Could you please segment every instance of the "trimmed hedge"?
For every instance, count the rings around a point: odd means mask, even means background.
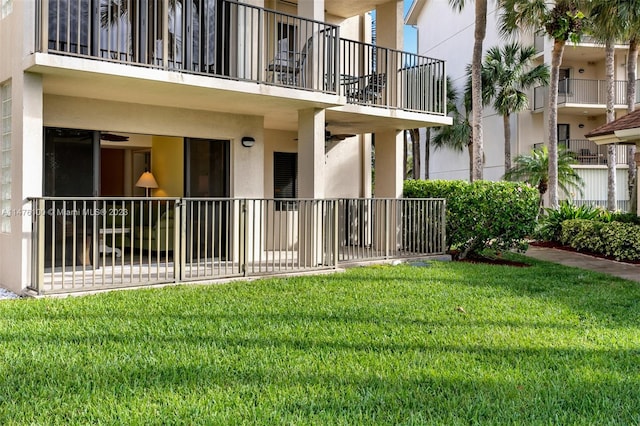
[[[525,239],[534,231],[539,205],[539,196],[537,190],[522,183],[478,181],[471,183],[464,181],[424,180],[409,180],[404,182],[404,196],[408,198],[445,198],[447,203],[446,223],[447,243],[449,249],[459,250],[462,258],[486,248],[498,250],[518,249],[525,250],[527,245]]]
[[[614,222],[606,223],[589,220],[576,219],[574,220],[568,220],[562,223],[561,242],[568,245],[577,250],[598,253],[613,257],[617,260],[640,260],[640,226],[632,223]]]

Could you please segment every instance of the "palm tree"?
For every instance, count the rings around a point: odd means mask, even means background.
[[[625,24],[620,22],[619,2],[603,0],[597,0],[591,5],[590,16],[590,31],[595,38],[605,43],[605,68],[607,95],[606,100],[606,122],[609,123],[615,120],[615,113],[614,106],[615,102],[614,57],[615,42],[623,37],[625,30]],[[616,166],[617,162],[616,155],[616,147],[613,143],[608,146],[608,157],[607,161],[608,175],[607,198],[607,208],[611,211],[615,211],[617,207],[616,198]]]
[[[536,53],[534,46],[525,47],[516,42],[501,47],[497,46],[490,48],[485,56],[483,64],[483,90],[487,96],[493,100],[493,108],[503,117],[504,137],[504,150],[505,174],[511,167],[511,145],[510,118],[512,113],[520,112],[528,107],[528,98],[524,91],[534,86],[548,84],[549,76],[549,67],[545,64],[541,64],[533,68],[529,68]]]
[[[471,163],[471,180],[481,180],[483,176],[484,151],[483,144],[482,115],[483,110],[482,81],[481,73],[482,65],[483,44],[486,33],[487,11],[487,0],[475,0],[475,20],[474,43],[471,66],[471,82],[472,90],[471,94],[472,100],[471,108],[472,116],[471,122],[472,126],[472,135],[473,155]],[[449,0],[450,5],[460,12],[465,6],[466,0]]]
[[[547,192],[549,185],[549,171],[550,155],[547,147],[543,145],[541,148],[532,149],[531,154],[521,154],[514,159],[514,166],[505,174],[503,178],[510,181],[523,181],[533,186],[537,187],[540,195],[539,199],[540,211],[543,207],[544,194]],[[558,168],[558,186],[566,195],[570,195],[570,189],[577,189],[582,195],[582,188],[584,182],[571,165],[577,163],[572,154],[563,147],[559,147],[557,160]]]
[[[470,97],[469,93],[464,98],[462,108],[462,113],[457,105],[460,101],[458,93],[449,77],[447,77],[447,107],[448,115],[453,118],[453,122],[451,126],[438,127],[434,127],[435,134],[430,143],[435,149],[448,148],[462,153],[466,148],[469,154],[470,168],[470,174],[469,179],[473,180],[473,146],[471,125],[469,121]],[[467,86],[471,85],[468,82]]]
[[[576,42],[580,39],[584,15],[578,8],[575,0],[557,0],[553,3],[546,0],[499,0],[502,8],[500,29],[503,34],[508,35],[517,30],[526,29],[538,32],[542,30],[554,40],[550,72],[550,76],[548,108],[549,113],[548,128],[549,164],[549,195],[551,208],[558,208],[558,184],[559,186],[557,123],[557,108],[559,73],[565,46],[568,40]]]

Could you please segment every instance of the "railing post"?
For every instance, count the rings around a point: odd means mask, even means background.
[[[390,222],[391,218],[389,204],[390,206],[390,201],[389,199],[385,199],[384,203],[385,207],[385,217],[386,215],[385,222],[385,259],[389,259],[390,230],[391,226],[390,227]]]
[[[182,255],[181,230],[181,226],[175,226],[175,224],[181,224],[181,219],[182,199],[178,199],[174,204],[174,237],[173,235],[175,249],[173,254],[174,260],[174,280],[177,284],[177,282],[181,281],[182,275],[182,266],[181,259]]]
[[[444,253],[446,249],[446,199],[442,199],[444,200],[441,200],[441,233],[441,252]]]
[[[247,258],[248,240],[247,200],[243,199],[244,200],[240,200],[240,226],[239,228],[241,233],[238,238],[240,246],[239,255],[240,256],[239,263],[241,270],[243,276],[246,277],[248,272],[246,262]]]
[[[333,201],[333,207],[334,211],[333,218],[333,225],[334,229],[333,235],[334,241],[333,245],[334,255],[334,268],[337,269],[339,261],[338,257],[339,251],[339,203],[337,199]]]
[[[32,285],[37,294],[42,294],[42,287],[44,280],[44,274],[45,230],[45,201],[41,198],[32,201],[32,251],[31,267]]]
[[[36,28],[41,28],[40,39],[39,37],[38,43],[40,43],[40,50],[43,54],[48,52],[48,37],[49,29],[48,31],[49,19],[49,0],[40,0],[39,5],[40,13],[38,17],[40,22],[36,22]]]
[[[178,258],[180,263],[179,268],[180,273],[179,280],[183,281],[185,280],[186,258],[186,252],[187,230],[186,222],[187,216],[186,211],[187,207],[187,203],[191,202],[188,200],[180,199],[180,212],[177,223],[180,225],[177,227],[179,230],[179,248]]]

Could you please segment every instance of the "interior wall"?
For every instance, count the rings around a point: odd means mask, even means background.
[[[184,194],[184,145],[183,138],[159,136],[152,137],[152,149],[151,153],[152,163],[152,172],[158,184],[158,188],[152,190],[152,196],[159,197],[182,197]]]

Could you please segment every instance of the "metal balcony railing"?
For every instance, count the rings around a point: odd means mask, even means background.
[[[446,82],[444,61],[426,57],[410,53],[345,39],[340,39],[341,66],[340,71],[340,90],[347,98],[347,103],[407,110],[442,115],[446,115]]]
[[[608,145],[598,145],[587,139],[570,139],[568,140],[562,140],[558,141],[558,145],[567,149],[574,157],[579,165],[606,165],[608,161]],[[616,165],[627,165],[627,147],[619,144],[616,148]],[[533,145],[534,149],[540,148],[543,144],[539,143]]]
[[[570,78],[559,81],[558,90],[558,105],[575,104],[598,105],[605,105],[607,96],[606,80],[594,80]],[[614,84],[614,105],[626,105],[626,100],[627,80],[617,80]],[[534,89],[534,95],[533,110],[539,110],[545,108],[548,90],[548,86],[539,86]],[[640,101],[640,94],[636,90],[636,102]]]
[[[338,26],[328,24],[228,0],[128,0],[101,2],[86,0],[37,0],[36,17],[36,51],[90,58],[138,66],[271,84],[332,93],[336,92],[338,53]]]
[[[31,212],[33,216],[31,265],[33,290],[40,294],[86,291],[167,283],[331,269],[347,263],[396,258],[406,258],[445,253],[445,201],[441,199],[273,199],[73,198],[45,197],[33,199]]]

